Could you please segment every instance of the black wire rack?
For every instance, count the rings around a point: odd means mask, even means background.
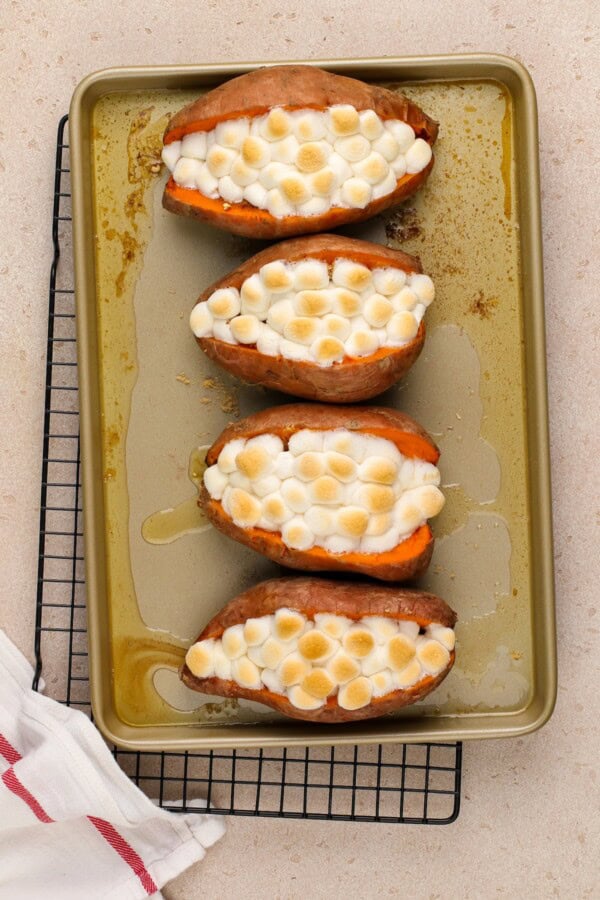
[[[167,810],[191,811],[207,804],[218,814],[310,819],[419,824],[449,824],[459,813],[462,754],[460,743],[402,744],[245,751],[167,752],[136,752],[113,749],[116,760],[137,785]],[[68,120],[65,115],[58,126],[52,235],[54,254],[50,276],[37,601],[35,631],[36,666],[33,686],[37,690],[43,670],[47,694],[91,716],[88,678],[84,564],[74,295],[71,244],[71,203],[68,134]]]

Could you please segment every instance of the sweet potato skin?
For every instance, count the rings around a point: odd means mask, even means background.
[[[327,612],[356,620],[369,615],[414,620],[422,627],[434,622],[450,627],[456,624],[456,614],[442,599],[424,592],[395,587],[329,581],[321,578],[294,578],[286,577],[263,582],[245,592],[225,606],[208,624],[198,637],[198,641],[220,637],[226,628],[245,621],[249,618],[271,614],[281,607],[295,609],[312,618],[316,613]],[[332,697],[317,711],[298,710],[284,696],[271,692],[264,688],[259,691],[244,689],[232,681],[225,681],[215,677],[197,679],[184,663],[180,674],[182,681],[190,688],[203,693],[254,700],[269,706],[288,717],[320,723],[338,723],[353,722],[392,713],[423,698],[442,682],[454,664],[455,654],[452,650],[447,668],[436,677],[428,676],[409,689],[395,691],[380,698],[374,698],[367,707],[353,711],[342,710]]]
[[[402,347],[382,349],[372,356],[359,359],[348,359],[331,367],[321,367],[316,364],[263,355],[254,348],[230,344],[211,337],[197,338],[198,344],[208,357],[243,381],[320,402],[351,403],[369,399],[386,390],[406,373],[418,358],[425,340],[425,326],[422,321],[414,340]],[[330,264],[338,258],[349,258],[373,269],[379,267],[395,267],[407,273],[422,273],[420,260],[405,253],[372,243],[340,235],[324,234],[293,239],[276,244],[257,254],[203,291],[196,303],[205,302],[216,289],[227,287],[240,288],[243,282],[267,263],[281,259],[291,263],[308,258],[320,259]]]
[[[211,130],[220,120],[261,115],[274,106],[283,106],[289,109],[308,108],[323,109],[336,104],[352,104],[357,110],[372,109],[383,119],[397,118],[410,124],[417,136],[434,145],[439,126],[418,107],[401,94],[311,66],[292,65],[260,68],[226,82],[177,113],[171,120],[165,132],[164,141],[169,143],[194,130]],[[420,188],[428,176],[434,163],[434,158],[422,172],[402,177],[392,193],[369,203],[364,209],[332,208],[321,215],[308,217],[294,216],[279,219],[246,203],[228,204],[221,200],[206,199],[197,191],[179,188],[171,178],[166,186],[163,197],[163,207],[174,213],[206,221],[215,226],[233,233],[258,239],[273,240],[297,234],[327,231],[349,223],[363,221],[400,202]]]
[[[279,534],[256,528],[241,528],[226,514],[221,503],[211,498],[203,484],[199,491],[199,503],[211,523],[225,535],[249,547],[284,567],[309,571],[336,571],[363,574],[385,581],[402,581],[414,578],[423,573],[429,565],[433,551],[434,539],[429,525],[425,524],[393,551],[385,554],[332,554],[319,546],[305,551],[292,549],[285,545]],[[404,448],[414,450],[412,454],[435,464],[439,457],[439,450],[425,430],[407,416],[395,410],[373,407],[322,406],[315,404],[290,404],[260,411],[226,428],[207,452],[207,466],[215,464],[224,445],[237,438],[248,438],[263,433],[276,433],[287,443],[292,434],[305,428],[327,430],[340,428],[389,437],[394,434]],[[403,440],[410,442],[407,448]]]

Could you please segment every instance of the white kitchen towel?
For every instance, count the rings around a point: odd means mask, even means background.
[[[206,854],[205,850],[224,834],[223,819],[212,815],[168,813],[154,805],[122,772],[96,729],[83,713],[62,705],[31,690],[32,667],[0,629],[0,900],[72,900],[107,898],[118,900],[147,897]]]

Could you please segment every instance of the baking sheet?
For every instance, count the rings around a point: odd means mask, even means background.
[[[78,280],[83,416],[96,440],[84,439],[87,555],[100,582],[90,581],[92,686],[99,723],[117,742],[138,746],[205,746],[352,740],[406,740],[522,733],[540,724],[552,708],[554,667],[548,484],[530,477],[544,475],[544,396],[531,391],[532,375],[543,383],[543,344],[528,324],[543,299],[524,249],[535,234],[537,193],[523,190],[524,166],[536,180],[526,136],[514,126],[524,107],[523,78],[498,78],[500,62],[453,59],[457,72],[431,62],[428,80],[415,80],[407,63],[392,61],[371,66],[378,82],[401,89],[441,123],[434,170],[424,190],[396,210],[345,232],[417,253],[436,284],[436,299],[426,316],[428,335],[424,352],[407,379],[373,402],[400,408],[417,418],[439,442],[446,507],[432,525],[437,538],[432,565],[420,584],[444,597],[458,611],[456,666],[441,687],[421,703],[387,719],[343,728],[292,725],[258,704],[203,697],[179,684],[177,672],[186,647],[226,600],[280,569],[205,525],[193,502],[201,452],[230,420],[290,398],[241,385],[201,355],[188,328],[189,311],[202,288],[264,246],[164,212],[160,206],[165,174],[160,164],[161,136],[169,115],[198,95],[199,87],[174,86],[156,70],[130,87],[126,78],[100,77],[86,98],[90,143],[81,149],[81,168],[87,158],[93,193],[82,210],[94,234],[94,287],[89,291],[89,253],[78,256],[78,278],[88,275],[83,295]],[[542,449],[532,445],[531,404]],[[215,81],[214,73],[196,69],[196,81]],[[88,507],[91,483],[103,501]],[[546,560],[541,575],[534,561],[537,554]],[[527,122],[536,131],[530,97]],[[99,408],[92,401],[94,378]]]

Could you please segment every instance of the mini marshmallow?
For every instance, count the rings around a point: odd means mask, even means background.
[[[265,666],[270,669],[276,669],[280,663],[290,652],[289,645],[285,644],[273,637],[268,637],[265,641],[261,648]]]
[[[369,518],[369,524],[367,529],[366,536],[373,537],[378,537],[385,534],[387,532],[393,527],[393,516],[389,513],[374,514],[376,515],[371,514]]]
[[[349,163],[356,163],[367,158],[371,151],[371,146],[368,140],[360,134],[356,134],[351,136],[338,138],[334,145],[336,153]]]
[[[388,267],[373,270],[372,276],[375,289],[378,293],[388,297],[397,293],[406,285],[407,276],[403,269]]]
[[[360,675],[361,671],[359,663],[354,658],[350,656],[343,650],[339,650],[329,661],[326,667],[335,682],[339,684],[344,684]]]
[[[283,196],[279,189],[275,188],[267,192],[267,209],[270,215],[274,216],[276,218],[281,218],[292,215],[294,212],[294,208]]]
[[[317,172],[324,167],[331,152],[331,147],[327,142],[323,141],[317,142],[308,142],[300,145],[296,154],[295,160],[295,164],[299,171],[310,174]]]
[[[398,625],[400,632],[405,635],[409,638],[414,642],[419,634],[420,628],[418,623],[412,620],[401,620]]]
[[[406,174],[407,170],[407,165],[405,156],[399,155],[395,160],[391,162],[390,167],[395,179],[400,180]]]
[[[379,338],[371,331],[357,330],[352,333],[345,343],[345,347],[346,355],[352,358],[359,358],[371,355],[379,348]]]
[[[327,635],[316,629],[307,632],[301,636],[298,642],[298,650],[302,657],[308,660],[312,663],[322,663],[329,659],[339,647],[339,644]]]
[[[352,165],[353,172],[359,178],[363,179],[372,185],[376,185],[385,179],[389,172],[389,165],[383,156],[376,152],[372,152],[362,160]]]
[[[374,635],[370,630],[360,625],[354,625],[346,631],[342,639],[342,645],[345,651],[351,656],[358,659],[363,659],[369,655],[375,648],[376,644]]]
[[[389,668],[394,672],[398,673],[405,669],[415,656],[416,650],[415,644],[405,634],[399,633],[389,640],[386,647],[386,651]]]
[[[375,328],[383,328],[387,323],[391,317],[394,311],[392,304],[388,299],[377,293],[373,293],[365,302],[363,308],[363,316],[369,325]]]
[[[244,439],[236,439],[227,443],[220,452],[217,462],[218,467],[223,473],[228,474],[233,473],[236,469],[236,460],[237,456],[243,449],[246,443]]]
[[[367,445],[366,436],[359,433],[353,433],[344,428],[340,428],[324,432],[323,439],[323,449],[326,451],[334,451],[349,456],[357,462],[361,461],[366,450]]]
[[[332,167],[328,165],[309,177],[308,182],[309,190],[314,194],[320,197],[327,198],[331,196],[338,187],[340,183],[340,179]],[[350,170],[348,177],[352,174]]]
[[[409,286],[405,286],[397,293],[390,298],[395,311],[399,312],[404,311],[413,311],[417,305],[418,299],[414,291]]]
[[[272,189],[277,188],[282,177],[290,171],[288,166],[280,162],[271,162],[259,171],[259,183],[268,191]]]
[[[323,700],[333,692],[336,687],[336,683],[326,669],[322,668],[314,668],[304,679],[301,686],[305,692],[316,699]]]
[[[340,535],[332,535],[324,539],[323,544],[324,548],[330,553],[335,554],[351,553],[357,551],[359,547],[359,543],[358,539],[348,537]]]
[[[366,510],[361,507],[348,506],[341,509],[337,515],[337,526],[339,533],[343,536],[354,538],[362,537],[368,527],[369,515]]]
[[[214,291],[207,301],[207,305],[211,313],[214,318],[228,320],[238,315],[240,311],[240,299],[238,291],[234,288],[223,288]]]
[[[341,639],[346,630],[351,626],[352,620],[345,617],[327,613],[317,613],[314,617],[315,627],[331,637],[337,640]]]
[[[394,509],[394,520],[395,526],[399,529],[399,533],[403,535],[408,535],[415,531],[426,519],[412,497],[408,494],[403,494],[396,503]]]
[[[426,485],[415,489],[416,495],[415,502],[423,517],[427,519],[437,516],[444,506],[445,500],[444,496],[440,490],[434,485]]]
[[[393,170],[390,170],[383,180],[372,187],[372,200],[376,200],[393,192],[397,186],[397,178]]]
[[[293,128],[297,139],[302,142],[317,141],[324,137],[326,132],[325,118],[320,112],[310,110],[308,111],[294,114]]]
[[[192,159],[205,160],[207,151],[207,137],[206,132],[201,131],[197,131],[184,136],[181,142],[181,156]]]
[[[338,338],[327,335],[322,335],[312,344],[310,350],[312,356],[317,363],[324,367],[332,365],[333,363],[342,361],[345,355],[345,348],[343,343]]]
[[[182,157],[177,162],[173,171],[173,178],[177,184],[184,188],[195,189],[197,185],[197,178],[202,173],[203,167],[201,162],[195,159],[187,159]]]
[[[244,624],[244,638],[248,647],[253,647],[261,644],[271,635],[270,618],[268,615],[258,618],[248,618]]]
[[[312,361],[310,350],[308,346],[299,344],[293,341],[285,339],[282,339],[280,343],[280,355],[285,358],[297,361]]]
[[[248,442],[243,449],[237,456],[235,461],[238,471],[249,479],[253,480],[261,478],[269,474],[272,470],[274,464],[271,455],[265,447],[256,444],[252,445]]]
[[[293,706],[304,711],[310,711],[318,709],[324,705],[325,700],[316,698],[303,689],[300,685],[294,685],[288,692],[288,699]]]
[[[261,672],[261,679],[266,688],[273,693],[284,694],[285,692],[284,688],[278,675],[268,667]]]
[[[310,663],[297,652],[292,652],[282,661],[277,670],[277,673],[284,687],[289,687],[302,682],[311,669]]]
[[[345,341],[349,335],[351,330],[349,322],[346,318],[336,314],[328,314],[323,317],[323,332],[325,336],[335,338],[340,342],[342,358],[345,352],[343,345],[343,341]]]
[[[284,163],[289,166],[293,164],[296,158],[300,145],[294,135],[290,135],[284,139],[273,144],[271,153],[273,161]],[[294,172],[298,171],[294,168]]]
[[[279,490],[264,496],[262,510],[263,518],[275,526],[280,526],[293,517],[294,513],[285,502]]]
[[[288,522],[284,524],[281,532],[284,543],[292,549],[296,549],[301,551],[310,549],[314,544],[314,535],[308,528],[302,519],[295,517]]]
[[[385,457],[373,455],[366,459],[359,467],[358,473],[360,480],[387,485],[393,485],[398,476],[399,470],[397,463],[392,459]]]
[[[385,670],[376,673],[371,676],[370,680],[372,687],[373,697],[381,697],[393,691],[394,687],[393,678],[389,671]]]
[[[363,675],[367,676],[371,676],[388,668],[387,653],[385,646],[376,646],[372,652],[361,662],[361,670]]]
[[[271,328],[280,333],[283,333],[284,329],[288,322],[292,320],[296,315],[292,301],[288,299],[275,302],[271,305],[268,311],[267,318],[267,323]]]
[[[332,303],[332,298],[328,291],[308,289],[299,291],[294,297],[293,302],[297,316],[322,316],[331,311]]]
[[[362,553],[370,554],[373,553],[385,553],[395,548],[398,544],[400,540],[400,529],[393,525],[390,529],[379,536],[366,536],[361,539],[360,549]]]
[[[415,658],[408,664],[406,668],[399,672],[393,674],[393,680],[394,686],[398,689],[405,689],[411,687],[421,679],[422,675],[422,670],[418,659]]]
[[[338,703],[341,708],[348,710],[355,710],[366,706],[371,702],[373,690],[370,680],[363,676],[362,675],[341,687],[338,696]]]
[[[262,510],[260,502],[249,493],[239,488],[233,488],[229,496],[228,508],[228,513],[236,525],[245,528],[252,527],[257,524],[261,516]]]
[[[205,487],[212,498],[220,500],[228,484],[228,477],[219,469],[218,465],[214,465],[207,468],[204,473],[203,479]]]
[[[335,175],[339,185],[343,184],[347,179],[352,177],[353,173],[351,166],[344,158],[337,153],[334,152],[329,156],[328,161],[327,168],[331,169]]]
[[[241,157],[246,165],[255,169],[261,169],[271,161],[271,151],[269,143],[265,140],[259,137],[253,136],[249,136],[244,139],[241,149]]]
[[[245,654],[247,647],[244,637],[244,626],[241,624],[237,624],[226,629],[221,638],[221,644],[224,654],[231,660],[237,659]]]
[[[356,291],[341,287],[337,287],[331,291],[333,313],[345,318],[351,318],[356,316],[360,313],[362,306],[361,298]]]
[[[308,493],[310,500],[314,503],[327,505],[339,503],[342,496],[342,485],[335,479],[327,475],[323,475],[308,484]]]
[[[308,259],[298,263],[294,268],[293,275],[293,283],[296,291],[321,291],[329,286],[329,277],[327,264],[322,261],[314,259]]]
[[[214,131],[215,135],[216,144],[225,148],[238,149],[242,146],[243,142],[250,132],[249,123],[247,119],[239,119],[237,120],[228,120],[218,123]]]
[[[252,315],[239,315],[232,320],[230,325],[232,333],[235,338],[239,343],[249,345],[256,344],[260,331],[260,323],[256,316]]]
[[[251,438],[246,442],[246,446],[250,448],[256,447],[260,447],[267,451],[270,457],[272,462],[277,455],[283,451],[283,440],[277,435],[266,433],[262,434],[259,434]]]
[[[386,329],[390,345],[395,346],[410,342],[416,336],[419,326],[414,316],[408,311],[402,311],[394,314],[387,324]]]
[[[299,636],[304,630],[306,623],[304,616],[299,612],[285,608],[280,608],[275,613],[273,626],[274,634],[280,641],[287,642]]]
[[[334,136],[339,136],[352,135],[359,131],[360,125],[360,120],[358,112],[353,106],[345,104],[331,106],[327,111],[326,116],[327,126]]]
[[[282,480],[292,477],[294,468],[295,456],[289,451],[285,451],[280,453],[275,461],[275,474]]]
[[[304,516],[304,520],[309,529],[318,537],[324,537],[329,536],[335,533],[337,528],[336,514],[331,509],[321,506],[312,506],[306,512]]]
[[[435,288],[432,279],[427,275],[419,273],[414,273],[410,279],[410,286],[421,303],[428,307],[435,298]]]
[[[311,345],[320,334],[322,327],[320,321],[315,318],[304,316],[299,316],[288,321],[284,328],[284,336],[287,340],[292,341],[297,344]]]
[[[231,167],[230,174],[231,177],[234,182],[241,187],[246,187],[257,180],[257,171],[247,165],[241,157],[238,157]]]
[[[318,478],[325,473],[325,456],[321,453],[308,451],[301,454],[295,459],[294,466],[294,475],[298,478],[305,482],[311,482]]]
[[[449,663],[450,657],[448,649],[436,640],[425,637],[419,637],[417,641],[416,655],[423,668],[428,674],[435,675],[439,674]]]
[[[380,118],[374,110],[365,110],[359,113],[360,131],[365,138],[371,142],[377,140],[384,132],[384,126]]]
[[[354,495],[354,501],[365,508],[371,513],[384,513],[390,510],[394,507],[395,499],[395,495],[392,487],[370,483],[361,485]]]
[[[280,480],[274,475],[270,475],[252,482],[252,492],[261,499],[267,496],[278,492],[281,486]],[[264,506],[263,508],[263,517],[264,515]]]
[[[327,473],[342,482],[347,483],[354,481],[357,473],[357,465],[351,457],[345,454],[341,454],[334,451],[328,451],[325,455],[324,461]]]
[[[213,324],[213,317],[208,306],[204,301],[195,305],[190,316],[190,327],[195,336],[199,338],[207,336],[212,332]]]
[[[324,198],[316,197],[312,197],[310,200],[297,206],[297,211],[298,215],[309,217],[323,214],[325,212],[329,209],[329,205]]]
[[[280,351],[280,346],[281,336],[275,331],[267,325],[263,325],[256,343],[256,347],[259,353],[268,356],[275,357],[279,355]]]
[[[395,160],[398,156],[400,152],[400,148],[393,135],[388,131],[384,131],[381,136],[372,143],[372,150],[378,153],[389,163]]]
[[[296,456],[309,451],[320,452],[323,450],[324,435],[322,431],[315,431],[308,429],[303,429],[294,433],[289,439],[288,446],[290,453]]]
[[[267,289],[276,294],[287,292],[293,288],[293,279],[292,274],[288,266],[282,260],[277,260],[263,265],[260,270],[260,276]]]
[[[283,177],[280,182],[279,189],[284,199],[293,206],[305,203],[311,199],[311,195],[306,178],[300,174],[291,174]]]
[[[173,172],[179,159],[182,156],[181,151],[182,141],[176,141],[165,145],[162,150],[161,155],[162,160],[169,170],[169,171]]]
[[[362,618],[362,623],[368,627],[373,633],[378,644],[383,644],[387,642],[398,633],[399,627],[398,622],[392,618],[384,616],[371,616]]]
[[[219,196],[218,189],[218,181],[210,172],[205,163],[196,180],[196,187],[202,194],[210,198],[215,199]]]
[[[208,151],[206,159],[206,164],[211,175],[217,179],[230,174],[233,165],[237,157],[236,151],[228,149],[215,143]]]
[[[214,668],[216,677],[226,680],[231,680],[231,673],[232,661],[228,658],[223,649],[221,641],[215,642],[214,661]]]
[[[270,293],[266,288],[258,273],[256,273],[243,281],[240,289],[241,307],[242,314],[252,314],[260,318],[265,318],[269,308],[270,300]]]
[[[291,131],[293,123],[289,114],[284,110],[280,108],[274,108],[261,120],[259,129],[262,136],[269,141],[280,141],[288,135]]]
[[[258,667],[259,671],[265,668],[264,660],[262,650],[262,646],[256,645],[258,646],[249,646],[248,648],[247,655],[248,659]]]
[[[398,152],[404,155],[415,142],[415,133],[411,126],[404,122],[396,120],[386,120],[385,125],[386,129],[392,134],[398,146]]]
[[[232,679],[237,682],[240,686],[250,689],[260,690],[261,686],[261,679],[258,667],[245,655],[240,658],[236,659],[232,662]]]
[[[244,188],[243,193],[244,200],[259,209],[266,209],[268,204],[268,192],[260,183],[256,181]]]
[[[223,320],[215,320],[213,327],[213,337],[218,340],[231,344],[235,344],[236,341],[232,334],[229,324]]]
[[[352,208],[357,208],[364,209],[368,204],[372,197],[372,190],[370,185],[362,179],[356,178],[349,178],[343,185],[341,189],[341,196],[345,203]]]
[[[425,141],[420,138],[418,138],[406,152],[406,170],[408,174],[412,174],[420,172],[428,165],[432,158],[432,150],[430,145]]]
[[[306,485],[295,478],[289,478],[284,481],[281,488],[281,494],[286,504],[296,513],[302,513],[306,511],[311,504]]]
[[[243,189],[237,184],[233,180],[229,174],[219,179],[218,184],[218,192],[224,201],[231,203],[237,203],[241,202],[244,196]]]
[[[214,656],[215,644],[214,640],[205,640],[196,643],[190,647],[186,654],[185,661],[192,674],[199,678],[207,678],[213,676],[215,671],[214,662]]]
[[[370,269],[363,265],[346,259],[339,259],[335,261],[332,274],[332,281],[337,285],[350,291],[362,292],[371,287],[372,281],[372,274]]]
[[[455,632],[450,628],[437,624],[433,624],[427,627],[427,634],[429,635],[443,645],[447,650],[452,651],[455,647]]]

